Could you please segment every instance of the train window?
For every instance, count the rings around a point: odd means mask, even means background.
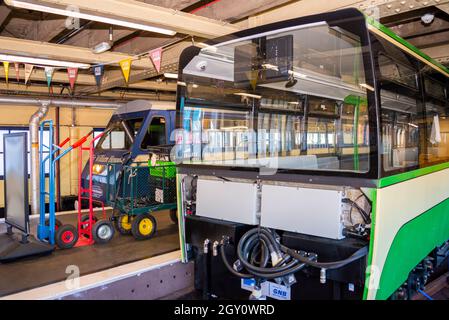
[[[387,172],[402,171],[408,168],[415,168],[419,165],[420,143],[420,126],[422,122],[422,99],[419,90],[417,78],[417,70],[418,64],[415,59],[407,54],[384,39],[376,36],[378,41],[373,46],[377,52],[376,58],[379,72],[378,76],[380,89],[381,110],[381,144],[379,149],[382,157],[383,170]]]
[[[426,119],[425,123],[426,129],[426,152],[423,157],[423,165],[429,165],[444,161],[448,161],[449,157],[449,103],[445,98],[445,87],[441,82],[428,76],[424,76],[424,83],[426,91],[425,110]]]
[[[180,122],[184,130],[182,139],[176,139],[181,146],[178,150],[184,163],[266,169],[365,172],[369,171],[369,134],[367,96],[367,88],[371,86],[366,83],[363,59],[364,48],[358,35],[344,25],[328,24],[324,22],[303,26],[226,41],[203,49],[183,70],[183,82],[186,88],[183,92],[184,105],[182,109]],[[197,71],[201,61],[206,66],[204,71]]]
[[[141,127],[144,118],[137,118],[135,119],[129,119],[125,120],[117,119],[111,121],[105,131],[107,132],[98,142],[97,146],[103,150],[127,150],[131,148],[134,139]]]
[[[390,81],[396,82],[414,89],[414,90],[418,90],[417,82],[416,77],[416,71],[412,68],[396,61],[385,55],[380,52],[378,59],[380,73],[383,79],[387,79]]]
[[[141,144],[141,149],[145,150],[152,146],[164,145],[167,143],[166,134],[166,121],[164,117],[153,117],[144,137]]]
[[[430,97],[444,101],[446,100],[446,92],[445,85],[439,81],[427,76],[424,76],[424,85],[426,94]]]
[[[382,142],[381,153],[382,151],[384,171],[390,171],[410,167],[418,166],[419,142],[419,124],[420,114],[418,108],[418,100],[412,97],[388,90],[381,90]]]

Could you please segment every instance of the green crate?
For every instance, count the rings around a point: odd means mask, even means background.
[[[168,178],[174,178],[176,175],[176,167],[174,162],[157,160],[156,162],[156,166],[152,166],[150,161],[149,159],[148,164],[150,170],[150,174],[151,176]]]

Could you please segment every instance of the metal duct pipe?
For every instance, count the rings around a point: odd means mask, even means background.
[[[31,186],[31,208],[32,214],[39,214],[39,198],[40,194],[39,185],[39,125],[41,121],[46,115],[51,105],[61,106],[84,107],[117,108],[123,105],[122,103],[103,101],[56,99],[41,99],[17,97],[5,96],[0,96],[0,104],[12,104],[35,105],[40,105],[40,108],[34,113],[30,119],[29,124],[31,147],[31,166],[30,170]]]
[[[12,104],[35,105],[40,105],[45,104],[49,106],[54,105],[61,106],[84,107],[114,108],[118,108],[124,105],[126,103],[120,103],[112,101],[84,100],[54,99],[27,98],[21,97],[15,97],[0,95],[0,104]]]
[[[30,170],[31,190],[31,208],[32,214],[39,214],[39,200],[40,196],[39,183],[39,126],[40,122],[46,115],[48,113],[49,105],[48,103],[42,103],[40,108],[32,115],[29,122],[29,126],[31,147],[31,166]]]

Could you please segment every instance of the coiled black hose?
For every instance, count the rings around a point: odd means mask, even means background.
[[[229,242],[229,238],[224,238],[220,250],[221,256],[225,265],[229,271],[238,277],[243,278],[252,278],[257,277],[265,279],[271,279],[283,277],[293,274],[297,272],[306,266],[309,266],[324,269],[335,269],[340,268],[352,262],[361,258],[367,254],[368,250],[366,246],[358,250],[349,257],[343,260],[330,262],[317,262],[313,256],[309,256],[303,255],[294,250],[280,244],[274,231],[266,228],[254,228],[245,233],[239,241],[237,248],[237,255],[239,260],[248,273],[243,273],[235,270],[226,257],[225,249]],[[272,260],[277,257],[277,261]]]

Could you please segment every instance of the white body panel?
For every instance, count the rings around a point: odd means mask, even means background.
[[[262,190],[261,221],[261,225],[265,227],[305,234],[335,239],[340,239],[344,238],[342,234],[342,224],[341,220],[342,202],[342,190],[336,190],[313,189],[285,186],[267,185],[263,185]]]
[[[258,216],[257,199],[258,193],[256,184],[212,180],[198,179],[197,186],[197,201],[196,214],[200,216],[229,221],[253,225],[258,224]]]

